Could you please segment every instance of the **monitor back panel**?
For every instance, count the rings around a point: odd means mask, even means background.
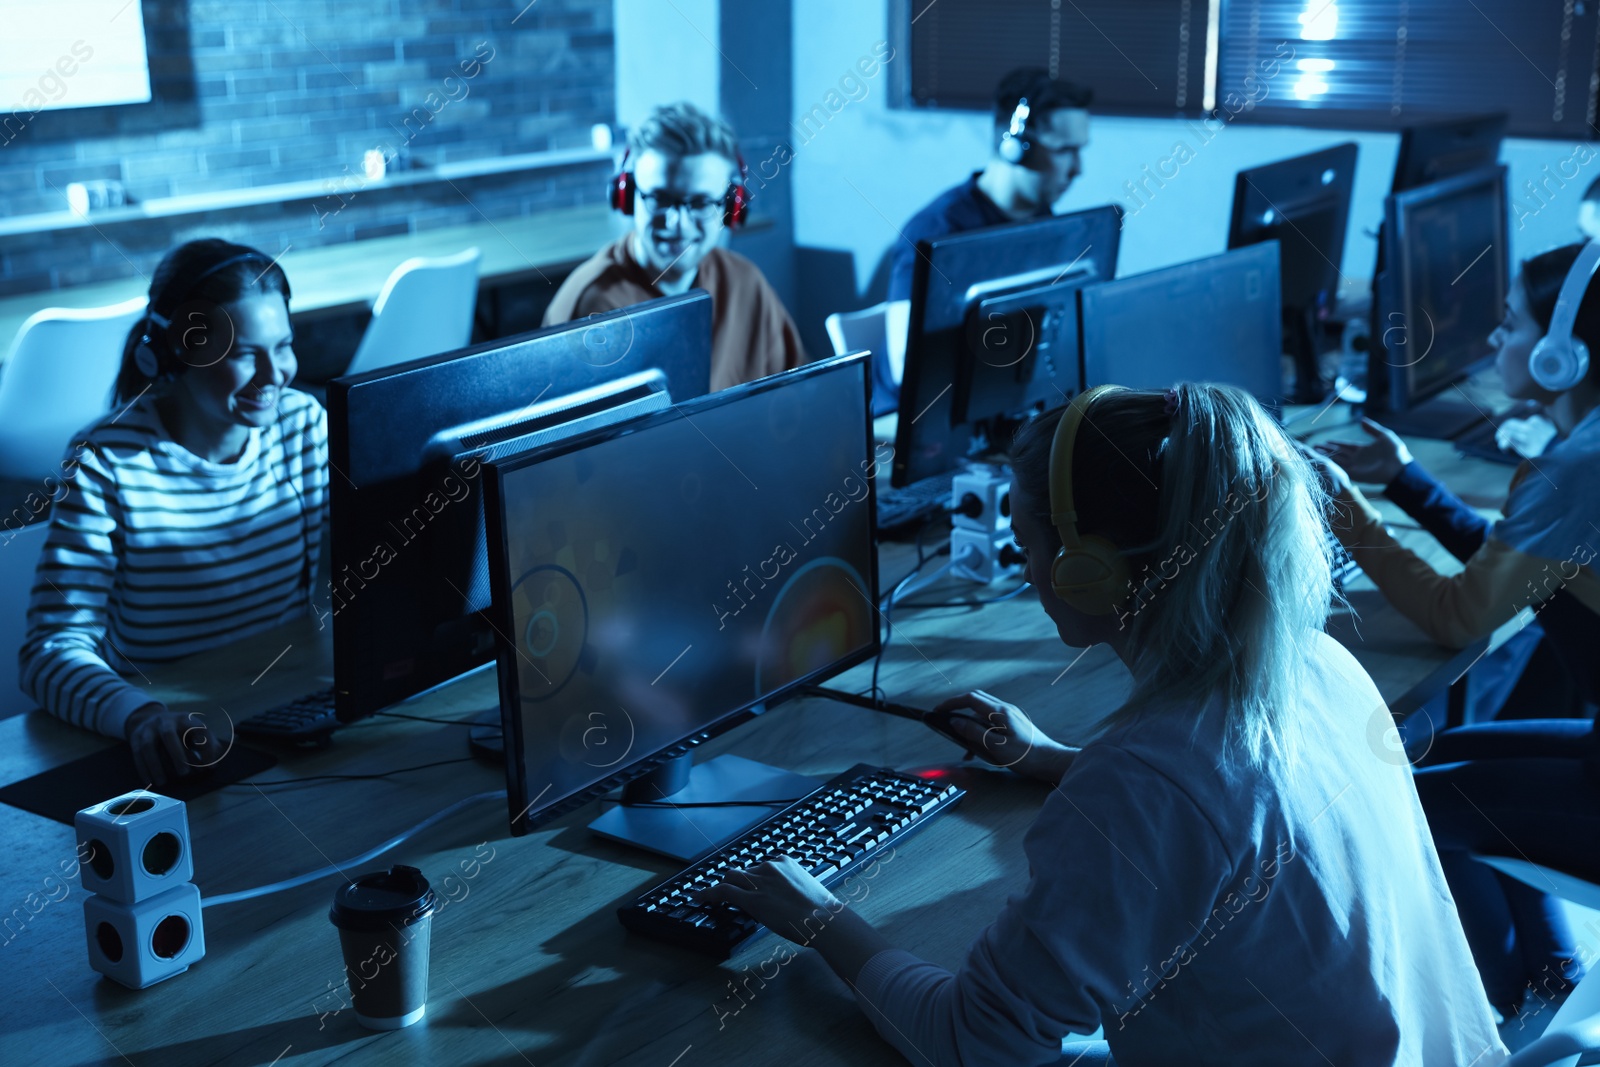
[[[329,614],[334,636],[336,708],[344,721],[358,718],[493,660],[493,636],[481,614],[488,601],[463,609],[474,558],[485,550],[481,542],[467,543],[479,528],[482,465],[472,458],[431,455],[429,445],[445,429],[526,407],[651,366],[664,370],[676,401],[705,393],[709,382],[710,297],[697,293],[642,305],[565,326],[335,381],[329,389],[332,542]]]
[[[970,450],[974,428],[961,417],[973,382],[1006,373],[1019,353],[1038,341],[1029,323],[974,322],[979,302],[1011,292],[1049,286],[1080,274],[1088,281],[1114,277],[1120,237],[1121,213],[1114,205],[1073,214],[970,231],[924,245],[915,268],[907,349],[892,479],[898,487],[955,469]],[[1056,404],[1064,399],[1049,382],[1077,382],[1074,345],[1056,340],[1047,358],[1036,365],[1042,391],[1023,389]],[[1070,336],[1072,323],[1051,322],[1053,337]]]
[[[1312,311],[1321,308],[1331,309],[1337,298],[1358,149],[1354,142],[1238,173],[1228,247],[1237,248],[1270,240],[1279,242],[1282,302],[1286,310]]]
[[[1278,246],[1274,242],[1251,246],[1202,260],[1085,288],[1080,294],[1085,387],[1108,384],[1144,389],[1164,389],[1183,381],[1229,384],[1242,388],[1270,407],[1279,405],[1283,390],[1278,264]]]

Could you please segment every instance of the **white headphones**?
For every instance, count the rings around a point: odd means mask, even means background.
[[[1014,109],[1007,131],[1003,134],[998,149],[999,156],[1007,162],[1014,164],[1021,164],[1028,154],[1032,144],[1025,139],[1027,124],[1031,109],[1026,97],[1021,97]]]
[[[1529,357],[1529,368],[1532,379],[1541,387],[1551,392],[1563,392],[1577,386],[1587,375],[1590,359],[1586,344],[1573,334],[1576,317],[1591,281],[1600,268],[1600,240],[1591,240],[1582,249],[1566,277],[1557,300],[1548,332],[1533,348]]]

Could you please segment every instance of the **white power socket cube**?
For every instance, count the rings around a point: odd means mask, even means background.
[[[1011,480],[1008,473],[998,470],[988,471],[976,468],[952,477],[952,506],[959,508],[968,496],[975,498],[982,508],[978,515],[971,516],[958,512],[952,515],[952,524],[954,528],[991,532],[1009,531],[1011,526],[1010,495]]]
[[[180,801],[144,790],[137,790],[79,811],[73,819],[81,854],[88,857],[80,866],[80,879],[84,889],[130,905],[192,880],[193,866],[185,805]]]
[[[96,894],[85,898],[84,911],[90,965],[93,969],[130,988],[142,989],[187,970],[205,954],[199,889],[189,882],[129,904]]]
[[[956,577],[984,584],[1010,577],[1020,577],[1025,569],[1022,563],[1001,563],[1002,552],[1014,543],[1010,529],[997,533],[955,527],[951,531],[951,574]]]

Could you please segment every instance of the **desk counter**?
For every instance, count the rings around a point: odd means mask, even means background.
[[[366,308],[377,296],[390,273],[407,258],[451,255],[474,246],[481,248],[480,285],[484,287],[558,274],[583,260],[620,234],[625,223],[601,203],[524,216],[298,250],[291,247],[280,259],[295,294],[291,307],[296,316],[331,314]],[[20,326],[33,313],[47,307],[84,308],[110,305],[148,293],[149,279],[137,276],[118,280],[0,298],[0,362],[4,359]]]
[[[87,965],[80,887],[61,897],[58,869],[75,855],[71,828],[0,806],[0,914],[12,916],[0,946],[7,1025],[0,1029],[0,1062],[111,1063],[176,1067],[207,1064],[635,1064],[646,1067],[783,1063],[787,1066],[899,1063],[815,954],[789,955],[773,935],[758,939],[722,965],[625,933],[614,908],[681,865],[592,837],[594,805],[513,840],[503,799],[468,807],[361,870],[402,862],[420,866],[449,901],[435,918],[427,1018],[406,1030],[379,1035],[359,1027],[347,1002],[337,936],[326,916],[336,879],[205,911],[207,955],[187,973],[138,993],[101,979]],[[704,746],[700,759],[728,751],[822,778],[860,761],[905,768],[942,767],[970,793],[958,808],[892,854],[846,895],[896,943],[942,965],[958,966],[969,942],[1028,877],[1019,842],[1044,796],[1043,786],[955,760],[951,745],[914,723],[819,699],[796,700]],[[356,855],[468,795],[504,787],[503,770],[472,761],[361,781],[314,781],[316,775],[374,773],[468,755],[464,728],[378,716],[340,731],[330,749],[288,756],[255,783],[228,787],[189,804],[198,885],[207,896],[264,884]],[[1030,595],[986,607],[901,609],[879,680],[896,699],[925,707],[951,693],[979,687],[1018,704],[1063,741],[1083,740],[1126,693],[1128,676],[1108,649],[1067,650]],[[238,718],[327,684],[327,637],[307,621],[153,672],[145,683],[173,707]],[[1336,619],[1335,631],[1361,658],[1392,705],[1450,682],[1466,659],[1432,645],[1359,582],[1350,595],[1361,620]],[[13,781],[99,748],[106,742],[34,713],[0,723],[0,781]],[[493,671],[482,671],[406,705],[406,713],[465,720],[496,700]],[[1393,758],[1386,708],[1373,709],[1373,750]],[[908,572],[908,549],[885,546],[885,583]],[[856,692],[870,684],[868,664],[832,683]],[[943,585],[920,594],[920,602],[967,594]]]

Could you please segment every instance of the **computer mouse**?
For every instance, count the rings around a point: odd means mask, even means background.
[[[955,720],[967,721],[985,731],[992,726],[975,715],[955,709],[924,712],[923,722],[936,732],[952,741],[965,750],[964,760],[969,760],[980,755],[973,745],[979,743],[970,741],[951,727]]]
[[[171,753],[162,745],[157,751],[168,786],[186,782],[192,787],[207,784],[216,774],[216,764],[221,761],[215,754],[198,746],[190,746],[185,750],[181,766],[175,762]]]

